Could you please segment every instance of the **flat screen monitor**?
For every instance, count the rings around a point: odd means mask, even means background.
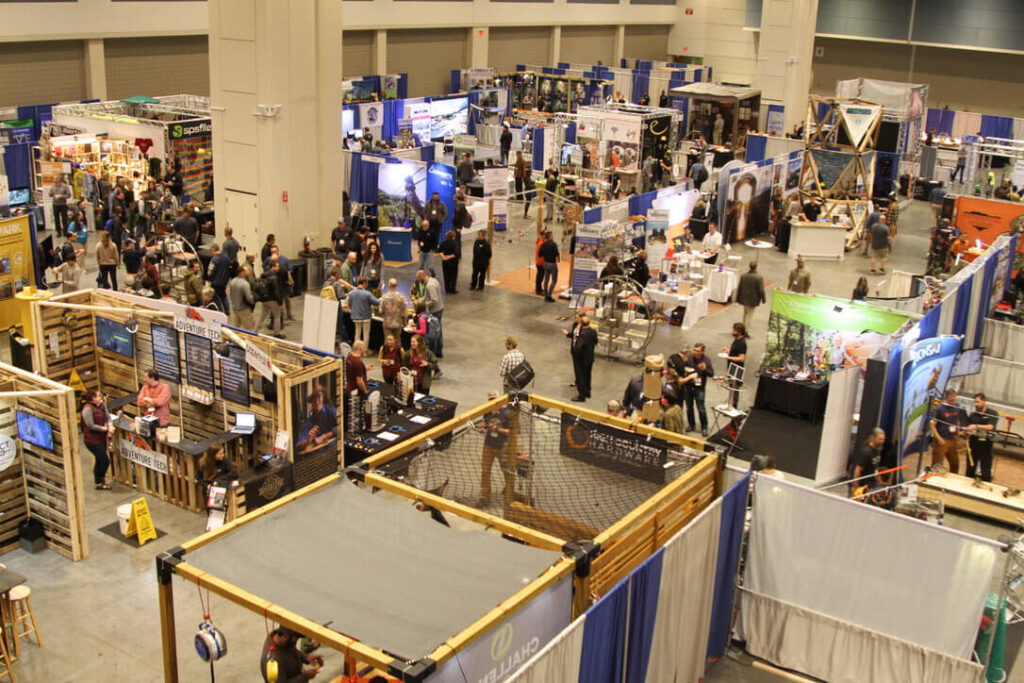
[[[54,447],[52,426],[48,421],[25,412],[18,410],[16,414],[18,433],[20,439],[44,449],[52,451]]]
[[[430,105],[431,127],[430,138],[438,138],[466,133],[468,129],[468,115],[469,109],[468,96],[431,100]]]
[[[134,358],[134,339],[122,323],[96,315],[96,333],[97,345],[101,348],[130,358]]]
[[[21,206],[29,203],[31,199],[31,194],[29,189],[18,189],[9,191],[9,206]]]
[[[953,377],[977,374],[981,371],[982,361],[985,349],[982,346],[977,348],[965,349],[958,353],[953,365],[950,376]]]
[[[582,149],[578,145],[572,144],[563,144],[561,150],[561,165],[566,166],[576,163],[582,163]],[[575,162],[573,158],[574,153],[577,158]]]

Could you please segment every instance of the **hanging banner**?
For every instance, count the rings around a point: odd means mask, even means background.
[[[799,190],[800,180],[803,164],[803,154],[800,150],[790,153],[790,157],[786,165],[786,173],[783,188],[783,198],[788,197]]]
[[[257,346],[247,339],[245,342],[245,350],[246,362],[265,378],[272,381],[274,377],[271,360],[269,355]]]
[[[784,133],[784,111],[774,109],[770,106],[767,114],[766,131],[769,135],[773,135],[782,136]]]
[[[505,230],[507,217],[507,197],[509,192],[508,175],[507,167],[500,166],[496,167],[488,167],[483,170],[483,190],[485,199],[493,199],[494,230]]]
[[[882,109],[881,105],[875,105],[856,103],[840,103],[839,107],[843,115],[846,129],[853,147],[860,147],[862,141],[876,119],[880,116]]]
[[[912,450],[924,450],[927,446],[928,414],[932,401],[942,400],[956,357],[962,346],[962,338],[958,336],[942,336],[916,342],[905,356],[910,359],[904,364],[899,444],[901,457]]]
[[[601,243],[602,227],[601,223],[593,224],[579,224],[576,229],[575,242],[575,249],[570,287],[573,294],[580,294],[596,282],[602,266],[598,256]]]

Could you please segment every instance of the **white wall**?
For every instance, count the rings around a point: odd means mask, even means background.
[[[174,2],[113,2],[109,0],[77,0],[73,2],[26,2],[0,3],[0,42],[108,37],[129,37],[204,34],[207,30],[207,2],[178,1]]]

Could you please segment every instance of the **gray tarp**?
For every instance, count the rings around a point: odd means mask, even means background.
[[[304,617],[407,660],[423,658],[449,637],[463,630],[559,560],[560,553],[527,547],[484,532],[459,532],[437,523],[407,504],[374,495],[343,478],[336,483],[301,498],[189,554],[183,559],[197,568]]]

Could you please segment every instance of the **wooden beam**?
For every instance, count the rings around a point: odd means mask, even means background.
[[[374,473],[367,473],[365,477],[366,484],[395,493],[411,500],[419,500],[440,510],[447,511],[485,526],[492,527],[506,534],[522,539],[532,546],[548,550],[561,551],[567,540],[541,532],[491,514],[409,486]]]
[[[173,585],[172,581],[158,582],[158,600],[159,604],[164,678],[165,683],[178,683],[178,672],[177,647],[173,591]]]
[[[221,333],[226,336],[244,349],[246,342],[233,330],[225,326],[221,326]],[[281,377],[285,374],[271,359],[271,369],[276,377]]]

